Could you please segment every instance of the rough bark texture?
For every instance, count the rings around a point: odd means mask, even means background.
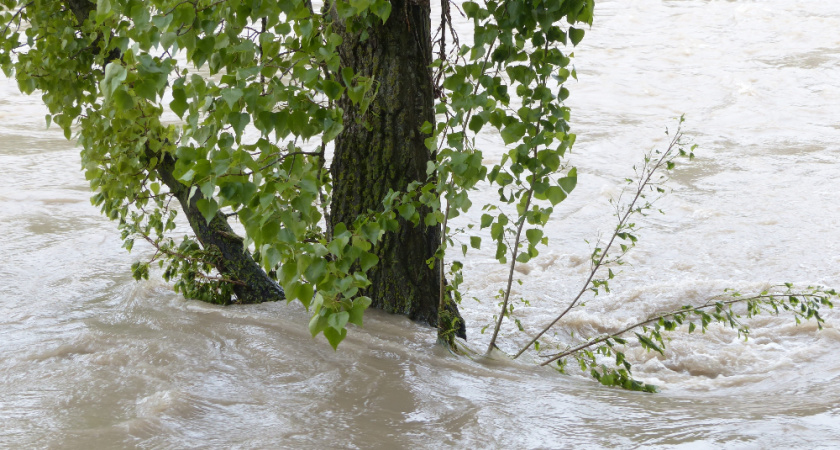
[[[89,0],[65,0],[65,3],[70,10],[72,11],[80,25],[88,18],[90,12],[96,9],[96,2]]]
[[[173,175],[175,160],[171,155],[148,155],[161,157],[161,161],[155,169],[161,180],[177,198],[198,240],[205,249],[216,248],[221,256],[215,267],[221,276],[227,279],[236,280],[243,284],[234,284],[233,289],[239,303],[256,303],[281,300],[285,298],[282,288],[265,273],[244,247],[242,238],[235,235],[223,214],[219,213],[208,224],[196,206],[197,201],[204,197],[199,190],[189,199],[190,188],[179,182]],[[90,13],[96,8],[96,3],[89,0],[66,0],[65,4],[72,12],[80,25],[89,18]],[[119,50],[115,50],[105,59],[108,61],[120,58]],[[95,50],[96,45],[90,47]]]
[[[426,163],[434,158],[423,142],[427,136],[419,131],[425,121],[434,122],[434,106],[433,87],[429,65],[432,59],[430,27],[430,8],[428,0],[392,0],[392,13],[384,25],[378,19],[363,42],[358,35],[350,34],[334,14],[337,30],[343,35],[343,43],[339,49],[342,65],[353,69],[356,74],[374,78],[378,84],[378,92],[364,117],[360,117],[359,107],[345,97],[341,103],[344,113],[344,130],[337,138],[331,172],[334,184],[330,218],[332,226],[339,223],[351,224],[361,213],[382,208],[381,202],[390,189],[403,192],[411,181],[427,181]],[[367,273],[372,283],[365,293],[373,300],[372,306],[394,313],[403,314],[414,320],[437,326],[440,278],[439,264],[430,269],[426,261],[433,257],[440,241],[440,226],[423,226],[422,221],[417,227],[403,220],[399,231],[387,234],[375,250],[381,262]],[[456,334],[465,338],[464,324],[454,305],[447,316],[457,317]]]
[[[156,168],[156,172],[164,183],[177,198],[192,228],[203,248],[216,248],[221,256],[215,267],[224,278],[241,281],[243,284],[234,284],[233,289],[239,303],[256,303],[282,300],[286,297],[281,287],[265,273],[243,246],[243,239],[235,234],[229,225],[226,218],[220,211],[208,224],[196,205],[198,201],[204,197],[199,189],[189,198],[190,188],[180,183],[173,175],[175,161],[172,156],[166,154]]]

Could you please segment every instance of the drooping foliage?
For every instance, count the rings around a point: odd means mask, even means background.
[[[428,179],[379,199],[381,207],[327,230],[325,222],[333,186],[328,170],[331,144],[351,119],[357,125],[370,126],[367,107],[388,80],[358,74],[343,64],[337,50],[343,41],[336,24],[364,41],[372,28],[395,18],[389,0],[335,0],[319,5],[306,0],[118,0],[4,1],[0,25],[0,65],[7,76],[15,76],[23,93],[40,92],[50,112],[46,120],[60,126],[68,138],[75,136],[82,148],[82,163],[96,205],[119,226],[129,251],[139,238],[156,248],[153,259],[133,266],[135,278],[148,278],[150,262],[159,261],[165,278],[187,297],[222,303],[280,299],[299,300],[312,311],[311,332],[323,332],[334,346],[346,335],[346,323],[358,323],[371,300],[357,293],[370,283],[365,272],[379,262],[371,247],[403,223],[428,226],[443,224],[471,207],[470,192],[481,181],[498,188],[499,204],[515,205],[516,215],[505,214],[495,205],[486,205],[480,226],[490,228],[497,259],[525,261],[535,256],[553,207],[565,199],[576,184],[575,169],[564,170],[563,157],[575,140],[568,127],[569,110],[562,104],[570,92],[562,85],[575,74],[565,47],[578,44],[585,32],[574,25],[592,23],[593,0],[518,0],[453,3],[443,1],[433,60],[428,61],[434,82],[436,120],[419,128],[435,158],[427,168]],[[508,149],[499,163],[487,165],[475,137],[481,133],[499,133]],[[473,36],[458,36],[451,26],[451,13],[462,14],[473,23]],[[251,277],[250,257],[268,277],[278,280],[283,292]],[[193,210],[189,231],[179,227],[174,206],[179,203],[183,211]],[[445,266],[455,269],[446,288],[457,296],[459,262]],[[443,230],[437,259],[454,243],[448,228]],[[346,98],[359,112],[349,119],[338,103]],[[480,237],[466,235],[464,242],[479,248]],[[228,226],[229,219],[241,223],[240,232]],[[241,262],[230,259],[239,252],[248,254]],[[270,287],[255,292],[252,287],[261,283]],[[408,0],[407,4],[420,6],[424,0]]]
[[[529,261],[548,240],[542,231],[555,209],[575,189],[577,173],[563,162],[576,137],[570,131],[567,80],[576,76],[568,49],[580,42],[593,18],[594,0],[521,0],[441,2],[437,33],[430,32],[430,4],[424,0],[329,0],[319,5],[307,0],[100,0],[28,1],[0,0],[0,67],[27,93],[39,92],[50,111],[46,118],[80,143],[83,168],[94,194],[92,202],[118,224],[128,251],[138,238],[155,248],[151,260],[133,264],[135,278],[148,278],[150,263],[157,262],[176,290],[188,297],[217,303],[298,300],[312,313],[309,328],[313,336],[322,333],[335,348],[347,334],[347,323],[362,324],[362,315],[373,301],[366,295],[384,243],[414,227],[422,228],[421,239],[434,238],[432,256],[419,264],[438,272],[439,318],[429,320],[450,345],[464,323],[448,302],[460,301],[461,263],[454,258],[483,244],[474,226],[450,230],[449,221],[472,208],[470,194],[480,183],[497,191],[497,201],[483,206],[479,229],[488,228],[497,261],[508,266],[507,284],[499,290],[500,305],[487,354],[493,352],[503,319],[510,318],[524,331],[510,300],[515,264]],[[647,215],[664,184],[677,156],[694,157],[677,128],[666,151],[649,153],[638,169],[631,201],[614,201],[618,223],[608,239],[594,241],[589,274],[576,298],[512,357],[531,348],[562,372],[568,357],[603,384],[650,392],[656,387],[634,380],[624,351],[630,331],[640,347],[663,354],[667,340],[662,333],[681,329],[705,332],[715,322],[735,329],[746,339],[750,330],[741,317],[784,311],[822,326],[820,307],[832,307],[838,292],[818,286],[797,290],[787,283],[751,296],[732,291],[701,304],[653,314],[623,328],[577,339],[578,343],[540,346],[540,338],[580,302],[586,292],[608,292],[613,270],[637,241],[635,218]],[[358,175],[333,161],[333,147],[364,145],[365,137],[415,140],[419,135],[425,143],[426,171],[396,189],[372,189],[381,197],[348,215],[344,205],[355,200],[352,185],[338,183]],[[375,128],[404,114],[402,102],[384,119],[383,94],[407,80],[432,85],[415,104],[434,103],[431,119],[399,134]],[[379,44],[418,45],[423,62],[408,79],[353,68],[381,66]],[[499,161],[485,159],[477,138],[480,133],[497,134],[506,148]],[[453,13],[472,23],[472,36],[460,36],[451,27]],[[376,149],[380,161],[393,161],[393,146]],[[387,32],[408,33],[380,42],[385,27],[399,23]],[[190,228],[175,219],[178,204]],[[331,217],[332,205],[342,205],[342,214]],[[365,153],[356,148],[347,162]],[[364,128],[373,133],[349,133]]]

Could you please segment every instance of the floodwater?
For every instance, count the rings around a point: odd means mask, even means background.
[[[128,270],[132,260],[149,256],[147,248],[123,252],[116,228],[92,207],[76,149],[56,128],[46,130],[38,97],[18,95],[13,81],[0,81],[0,442],[1,448],[634,448],[837,448],[840,444],[840,313],[827,311],[825,330],[784,317],[758,317],[751,339],[744,343],[734,332],[713,326],[706,335],[674,333],[665,357],[629,348],[637,378],[660,386],[661,393],[651,395],[606,388],[572,370],[569,377],[536,366],[534,354],[514,362],[473,360],[452,355],[435,344],[434,331],[399,317],[369,311],[363,329],[353,328],[337,353],[322,339],[309,337],[306,313],[297,305],[273,304],[224,308],[181,299],[160,279],[134,283]],[[612,293],[587,300],[586,307],[573,310],[543,345],[564,345],[576,337],[613,329],[660,310],[704,300],[730,287],[750,292],[784,281],[840,287],[840,39],[840,2],[816,0],[717,1],[699,0],[601,0],[596,6],[596,22],[575,54],[579,82],[570,83],[573,126],[580,138],[569,160],[581,172],[576,192],[560,207],[548,228],[552,246],[516,273],[523,282],[513,293],[524,333],[508,322],[502,329],[500,347],[510,353],[563,308],[585,279],[589,242],[615,225],[609,204],[646,150],[665,144],[664,128],[674,129],[674,118],[686,113],[685,132],[699,144],[696,161],[678,167],[671,182],[674,191],[657,205],[667,213],[640,219],[639,244],[612,284]],[[480,331],[491,322],[507,270],[493,263],[489,251],[464,257],[467,293],[461,307],[468,322],[469,346],[483,350],[490,337]],[[490,161],[501,152],[498,136],[481,140]],[[493,191],[478,193],[480,200],[493,201]],[[462,226],[482,214],[477,206]]]

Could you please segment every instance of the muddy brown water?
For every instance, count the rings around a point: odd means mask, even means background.
[[[149,255],[147,248],[124,253],[114,224],[98,214],[79,168],[78,150],[55,129],[45,129],[39,97],[19,95],[13,82],[2,79],[0,89],[0,448],[793,448],[835,448],[840,445],[840,313],[826,313],[827,327],[819,333],[813,324],[795,325],[790,318],[759,317],[752,338],[745,343],[733,332],[714,327],[705,335],[674,334],[666,357],[629,349],[638,378],[662,387],[656,396],[606,388],[572,371],[571,377],[534,367],[532,355],[514,363],[456,357],[435,345],[433,331],[398,317],[369,311],[363,329],[352,329],[338,352],[307,333],[307,314],[297,305],[273,304],[222,308],[182,299],[157,277],[137,284],[129,275],[131,261]],[[570,160],[581,173],[577,190],[559,209],[547,230],[552,246],[517,272],[525,284],[514,291],[516,314],[530,333],[552,318],[580,286],[587,268],[587,243],[613,224],[608,203],[645,150],[664,143],[664,128],[685,112],[685,130],[700,145],[695,162],[677,169],[671,184],[675,191],[659,203],[666,214],[645,218],[639,244],[608,295],[591,298],[545,340],[545,345],[568,343],[575,336],[613,329],[658,310],[702,300],[729,287],[750,291],[778,282],[840,286],[840,2],[810,0],[724,1],[631,0],[598,2],[596,22],[574,54],[580,81],[570,83],[573,125],[580,138]],[[490,337],[480,331],[493,319],[496,292],[504,286],[506,269],[492,262],[490,250],[463,257],[467,280],[464,310],[471,346],[483,349]],[[511,352],[528,338],[508,322],[501,331],[501,349]],[[490,162],[502,152],[498,135],[480,139]],[[493,189],[477,193],[476,204],[493,201]],[[459,225],[478,220],[478,205]]]

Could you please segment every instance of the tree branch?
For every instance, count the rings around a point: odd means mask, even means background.
[[[778,297],[783,296],[787,296],[809,298],[825,298],[825,296],[811,293],[786,293],[775,295],[763,294],[750,297],[740,297],[729,300],[723,301],[708,302],[704,305],[695,307],[685,306],[679,309],[659,314],[631,325],[619,331],[606,335],[600,337],[560,353],[549,356],[551,358],[539,364],[542,366],[549,364],[561,358],[578,352],[582,350],[611,339],[618,337],[627,332],[636,328],[664,319],[678,315],[682,315],[714,307],[725,306],[739,303],[765,299],[770,300],[774,300]]]
[[[594,265],[585,283],[577,295],[570,303],[567,308],[560,313],[554,320],[542,329],[539,333],[517,352],[513,359],[517,358],[561,319],[578,303],[584,293],[589,289],[593,279],[598,270],[602,267],[604,261],[612,245],[633,212],[638,211],[634,207],[644,190],[650,182],[653,175],[668,159],[677,145],[682,134],[679,128],[678,128],[667,149],[648,172],[640,183],[633,199],[629,205],[624,215],[620,218],[619,223],[612,235],[607,245],[602,252],[598,260]]]

